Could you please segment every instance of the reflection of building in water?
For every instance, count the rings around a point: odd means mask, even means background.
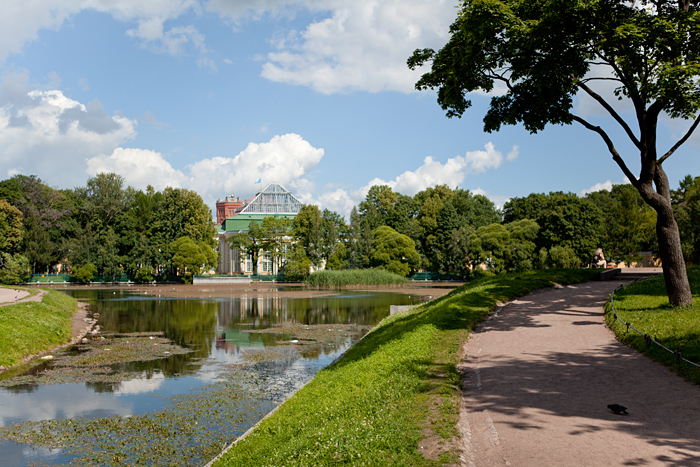
[[[290,192],[280,185],[272,183],[268,185],[254,196],[242,201],[234,195],[230,195],[223,200],[216,202],[218,238],[220,257],[217,273],[224,274],[249,274],[253,272],[253,264],[250,256],[236,248],[232,249],[226,240],[236,234],[248,232],[250,223],[254,221],[261,225],[265,217],[283,218],[293,220],[304,205]],[[281,266],[282,254],[274,260],[270,254],[259,252],[256,270],[259,274],[277,274]],[[291,243],[291,238],[287,238],[287,243]]]

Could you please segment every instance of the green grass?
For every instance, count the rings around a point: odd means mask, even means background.
[[[27,302],[0,307],[0,365],[11,366],[20,362],[25,355],[33,354],[60,344],[67,342],[71,335],[71,318],[77,309],[77,301],[62,293],[51,290],[43,297],[42,302]],[[23,290],[29,290],[35,294],[39,291],[28,289]]]
[[[336,287],[359,286],[379,286],[396,285],[408,283],[409,280],[401,276],[382,269],[354,269],[336,271],[326,270],[315,272],[308,277],[304,282],[308,285],[314,287]]]
[[[687,270],[693,296],[693,305],[685,308],[674,308],[669,303],[663,277],[659,275],[620,289],[614,296],[614,306],[619,317],[624,321],[629,322],[638,330],[649,335],[654,339],[670,349],[680,351],[685,358],[700,365],[700,267],[692,267]],[[609,303],[606,307],[606,320],[620,341],[638,350],[653,359],[675,369],[682,375],[696,384],[700,384],[700,370],[686,363],[676,364],[675,356],[653,344],[647,347],[642,336],[632,330],[628,333],[625,325],[614,320]]]
[[[276,413],[264,421],[247,437],[231,449],[215,466],[298,466],[305,465],[434,466],[458,462],[458,452],[450,441],[458,435],[455,427],[458,417],[460,376],[456,369],[458,352],[472,328],[486,317],[498,303],[556,283],[565,284],[591,280],[598,272],[590,270],[549,270],[482,278],[462,286],[444,297],[386,318],[337,362],[318,373],[314,379],[280,407]],[[440,447],[431,460],[425,457],[419,447],[427,435]]]

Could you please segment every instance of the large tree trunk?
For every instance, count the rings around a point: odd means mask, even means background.
[[[670,304],[674,306],[687,306],[692,304],[692,297],[681,246],[680,236],[677,224],[670,207],[667,209],[661,209],[657,211],[657,220],[656,229],[660,255],[662,262],[665,283]]]
[[[643,198],[657,213],[656,231],[669,303],[673,306],[688,306],[692,304],[692,296],[688,279],[685,262],[683,256],[679,231],[674,215],[671,202],[670,189],[668,179],[661,165],[654,162],[653,169],[653,184],[657,190],[652,189],[652,180],[648,177],[640,183],[637,188]]]

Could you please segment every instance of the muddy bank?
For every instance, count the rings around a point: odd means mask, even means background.
[[[242,296],[251,297],[267,297],[271,296],[280,297],[301,298],[331,296],[338,294],[339,290],[321,290],[307,287],[299,283],[284,283],[256,282],[248,284],[202,284],[198,285],[186,284],[156,285],[118,285],[114,286],[92,285],[70,285],[52,286],[57,290],[67,289],[76,290],[83,288],[91,290],[116,290],[127,291],[137,294],[174,298],[238,298]],[[461,282],[417,282],[404,285],[394,286],[379,286],[375,287],[361,286],[341,289],[343,291],[365,291],[402,293],[423,296],[430,299],[443,296],[462,284]]]

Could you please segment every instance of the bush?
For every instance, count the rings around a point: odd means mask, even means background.
[[[79,267],[75,267],[74,276],[78,282],[89,282],[97,273],[97,268],[93,263],[89,263]]]
[[[554,246],[549,250],[550,266],[556,268],[576,268],[580,267],[581,262],[574,251],[568,247]]]
[[[139,283],[152,282],[153,280],[153,275],[154,269],[149,266],[142,266],[136,273],[134,277],[134,281]]]
[[[7,284],[13,284],[25,282],[29,277],[29,261],[25,256],[18,254],[11,255],[6,253],[2,253],[3,266],[0,270],[0,283]]]

